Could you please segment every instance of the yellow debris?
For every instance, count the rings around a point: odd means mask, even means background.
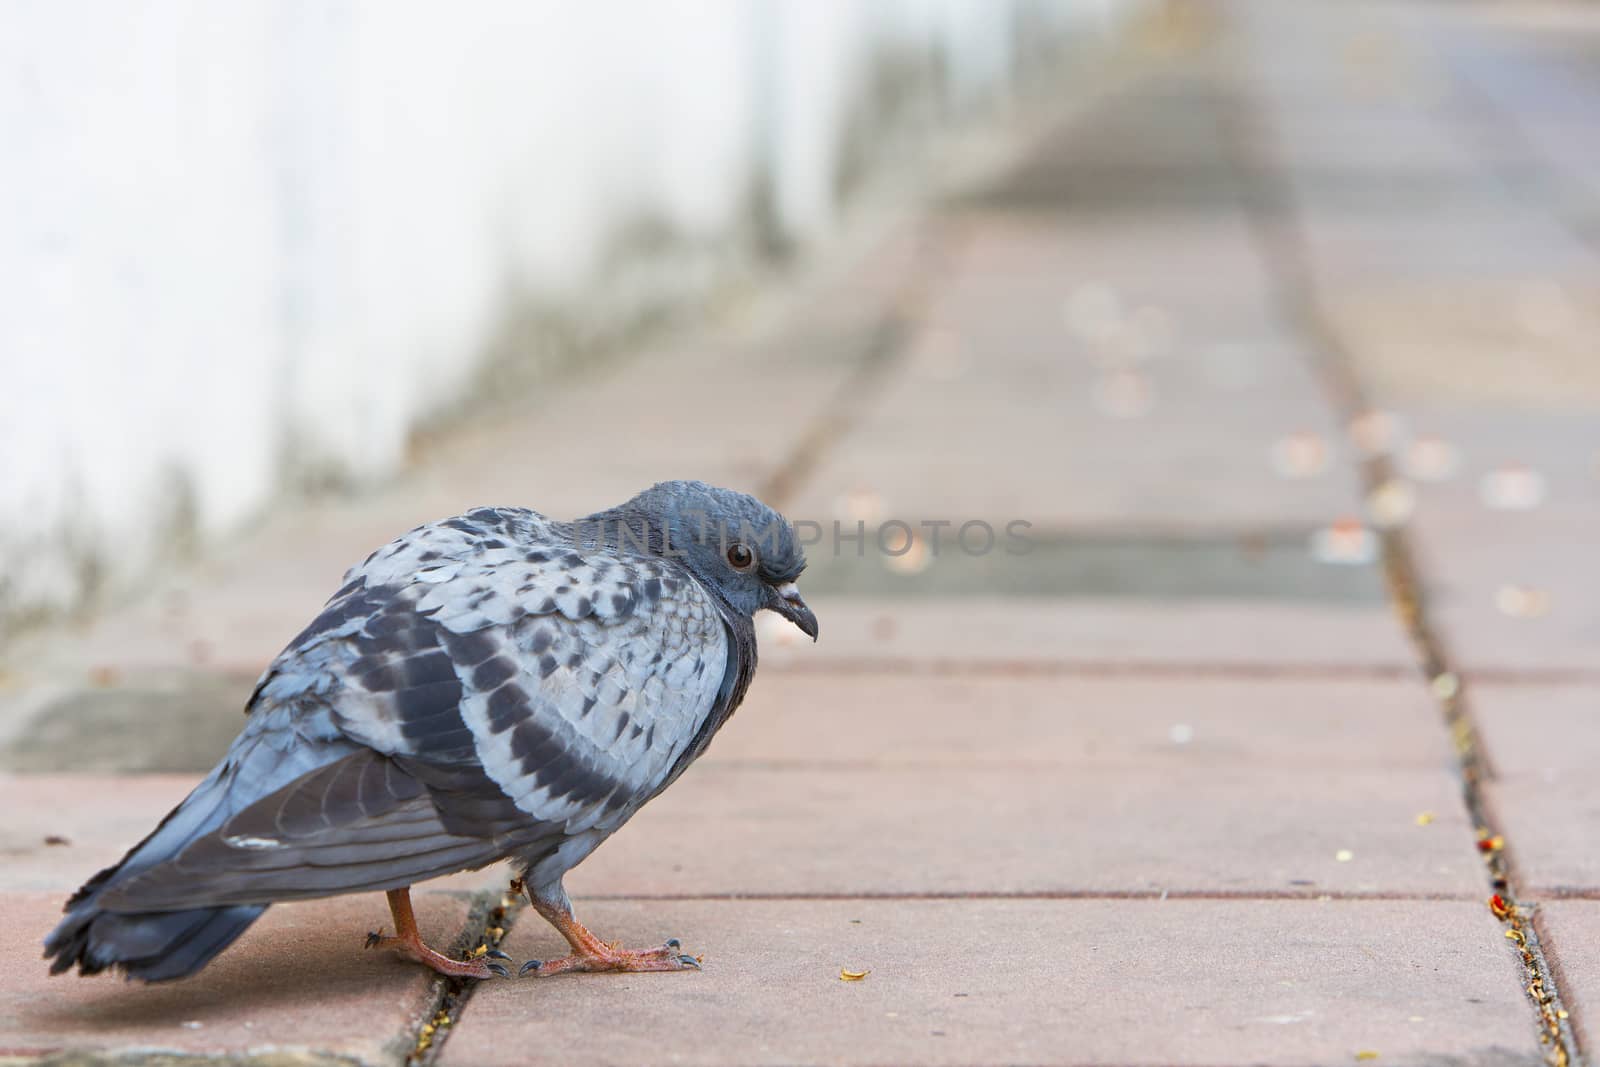
[[[870,970],[852,971],[841,967],[840,974],[840,981],[851,982],[861,981],[871,973]]]

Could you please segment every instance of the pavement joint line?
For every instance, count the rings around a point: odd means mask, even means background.
[[[1516,946],[1524,992],[1534,1006],[1539,1037],[1547,1061],[1555,1067],[1574,1067],[1587,1062],[1554,974],[1543,951],[1534,922],[1535,904],[1519,904],[1507,859],[1508,844],[1490,810],[1482,786],[1491,776],[1460,674],[1452,669],[1449,655],[1430,618],[1426,593],[1411,545],[1402,526],[1386,526],[1377,530],[1393,610],[1412,643],[1419,667],[1453,740],[1461,775],[1463,803],[1476,826],[1492,892],[1488,902],[1492,914],[1506,925],[1505,937]],[[1264,165],[1273,160],[1272,134],[1255,103],[1250,86],[1237,80],[1218,110],[1224,153],[1239,183],[1251,194],[1244,198],[1246,220],[1269,277],[1274,278],[1273,297],[1288,324],[1304,336],[1318,376],[1336,412],[1347,422],[1372,408],[1349,349],[1326,314],[1314,273],[1294,189],[1280,166]],[[1357,464],[1365,489],[1370,493],[1390,480],[1394,472],[1387,456],[1379,452]]]
[[[436,1061],[442,1047],[465,1011],[478,984],[478,980],[453,978],[440,975],[435,978],[429,1001],[404,1036],[404,1067],[427,1067]],[[466,920],[447,953],[468,960],[484,950],[498,947],[510,931],[525,904],[519,894],[484,890],[469,895],[473,903]]]

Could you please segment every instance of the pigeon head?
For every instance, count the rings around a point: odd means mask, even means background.
[[[800,596],[796,582],[807,562],[790,523],[777,512],[752,496],[697,481],[660,482],[617,509],[627,526],[648,531],[652,551],[680,560],[704,583],[715,588],[733,608],[750,617],[762,609],[771,610],[795,624],[802,632],[816,640],[819,621]]]

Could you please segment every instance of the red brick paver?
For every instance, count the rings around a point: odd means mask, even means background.
[[[888,603],[839,595],[814,598],[828,628],[824,640],[815,645],[783,635],[762,653],[764,663],[805,669],[891,665],[912,670],[974,665],[1025,670],[1078,666],[1093,670],[1184,669],[1191,675],[1208,672],[1267,674],[1304,669],[1327,676],[1358,674],[1406,677],[1414,667],[1414,658],[1392,614],[1382,608],[1207,600],[1175,602],[1113,600],[1096,598],[1004,600],[998,598],[914,599]]]
[[[866,895],[1067,893],[1386,894],[1477,897],[1484,881],[1454,780],[1444,771],[1177,768],[1021,766],[843,769],[817,765],[790,769],[701,766],[659,799],[570,877],[573,892],[633,895]],[[1422,812],[1438,813],[1432,826],[1415,825]]]
[[[595,1062],[713,1064],[1032,1064],[1352,1063],[1360,1051],[1378,1052],[1382,1062],[1422,1062],[1429,1057],[1512,1064],[1539,1062],[1509,953],[1486,911],[1473,904],[1400,902],[1120,901],[1009,901],[981,900],[613,902],[593,904],[586,913],[606,935],[644,944],[690,929],[707,931],[705,970],[699,974],[575,976],[484,986],[475,994],[467,1023],[446,1044],[443,1061],[453,1066],[568,1062],[577,1048]],[[508,946],[515,954],[557,953],[559,939],[533,922],[519,925]],[[860,982],[841,982],[840,968],[871,972]]]
[[[410,1034],[432,1010],[436,981],[416,967],[385,953],[361,951],[364,935],[387,919],[382,897],[371,894],[272,907],[244,936],[197,977],[152,987],[128,983],[114,976],[48,978],[38,945],[60,915],[61,894],[7,893],[0,917],[0,951],[9,964],[0,975],[0,1057],[48,1054],[62,1050],[146,1050],[190,1054],[238,1056],[273,1050],[299,1050],[366,1063],[397,1062],[411,1044]],[[453,896],[426,892],[413,899],[423,933],[448,945],[465,926],[467,902]]]

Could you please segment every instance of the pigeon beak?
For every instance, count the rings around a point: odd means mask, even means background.
[[[819,625],[815,615],[802,599],[797,586],[793,581],[774,588],[774,599],[770,606],[773,611],[795,624],[798,629],[815,641],[818,635]]]

